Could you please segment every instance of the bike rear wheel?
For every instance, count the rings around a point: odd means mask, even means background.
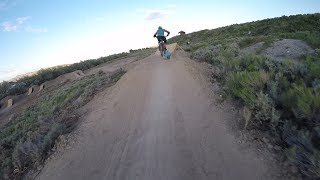
[[[159,45],[159,51],[162,58],[165,54],[164,46],[164,42],[160,42]]]

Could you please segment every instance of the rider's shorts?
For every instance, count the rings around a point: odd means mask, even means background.
[[[159,44],[162,39],[166,44],[167,42],[167,40],[165,36],[157,36],[157,37]]]

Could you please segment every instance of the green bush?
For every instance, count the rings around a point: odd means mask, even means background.
[[[293,86],[282,94],[282,103],[286,108],[291,110],[296,118],[302,120],[306,119],[308,121],[306,125],[308,124],[312,126],[316,125],[316,124],[320,123],[320,119],[316,120],[320,115],[320,91],[319,89],[309,88],[299,85],[295,85],[295,83]]]
[[[210,63],[214,63],[215,61],[215,59],[219,54],[222,48],[221,46],[208,46],[210,47],[202,48],[201,48],[192,53],[191,56],[194,59],[201,61],[205,61]]]
[[[277,79],[270,79],[267,83],[266,93],[268,94],[270,98],[271,98],[276,102],[274,103],[278,103],[278,99],[280,95],[281,90],[280,87],[279,83],[279,79],[275,78]],[[278,76],[280,75],[276,75],[274,76]]]
[[[296,61],[290,60],[283,60],[285,61],[281,61],[281,65],[278,67],[279,71],[280,71],[288,78],[292,80],[292,82],[298,78],[303,77],[307,74],[307,70],[305,66],[301,63]]]
[[[311,46],[315,48],[320,48],[320,33],[319,31],[315,31],[310,29],[311,30],[305,31],[301,31],[290,33],[283,33],[279,36],[282,38],[285,38],[298,39],[302,40],[306,42]]]
[[[318,57],[308,56],[306,59],[306,61],[304,63],[307,69],[307,79],[310,81],[316,79],[320,79],[320,58]]]
[[[253,119],[255,120],[254,125],[256,128],[264,130],[269,130],[270,128],[270,123],[274,121],[278,121],[278,118],[277,113],[275,109],[273,100],[261,91],[258,95],[257,93],[257,98],[254,104],[253,113]]]
[[[240,70],[240,66],[241,62],[239,58],[229,58],[231,59],[226,58],[223,56],[219,56],[217,59],[218,63],[219,62],[218,66],[221,67],[223,67],[225,69],[225,73],[223,74],[224,76],[229,72],[236,72]]]
[[[268,74],[264,71],[251,72],[245,71],[241,71],[239,72],[234,72],[229,74],[226,78],[226,87],[228,94],[229,94],[234,97],[237,98],[241,99],[249,108],[254,108],[256,99],[257,97],[256,92],[259,92],[263,90],[269,78],[269,74]]]
[[[239,40],[239,44],[240,48],[244,48],[256,43],[260,42],[262,42],[256,39],[258,38],[252,37],[247,37],[243,38],[240,42]]]
[[[233,58],[238,57],[240,53],[240,49],[237,43],[231,43],[229,44],[223,46],[224,49],[219,53],[226,58],[230,59]]]
[[[320,153],[319,149],[315,148],[312,141],[312,134],[309,133],[309,131],[303,130],[298,130],[290,121],[286,121],[284,124],[282,132],[284,141],[289,145],[289,147],[287,151],[287,156],[289,160],[301,170],[303,174],[312,179],[316,179],[320,177]]]
[[[270,36],[245,36],[243,39],[242,37],[238,43],[240,47],[240,48],[244,48],[255,44],[260,42],[264,42],[264,47],[269,47],[272,43],[274,41],[272,37]]]
[[[260,71],[258,70],[263,69],[264,64],[266,60],[266,58],[261,55],[251,54],[246,54],[241,58],[241,62],[240,65],[241,69],[248,71]]]
[[[4,98],[4,97],[8,95],[8,90],[10,86],[9,82],[3,81],[0,85],[0,100]]]

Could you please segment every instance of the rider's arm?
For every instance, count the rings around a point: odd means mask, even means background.
[[[164,30],[167,34],[168,37],[170,33],[170,32],[164,29]]]
[[[157,32],[152,36],[155,37],[156,37],[157,33]]]

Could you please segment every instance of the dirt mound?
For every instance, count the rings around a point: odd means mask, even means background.
[[[31,86],[28,90],[27,94],[28,96],[34,93],[35,92],[39,91],[39,86],[38,85],[35,85]]]
[[[79,70],[69,73],[63,75],[58,77],[56,80],[62,84],[63,83],[67,81],[70,81],[77,80],[83,77],[84,75],[84,73],[80,70]]]
[[[45,88],[53,86],[57,86],[65,83],[71,81],[77,80],[85,76],[85,74],[80,70],[78,70],[76,71],[62,75],[53,80],[49,81],[46,82],[40,85],[39,91],[43,90]]]
[[[16,104],[18,102],[19,102],[27,96],[23,94],[22,95],[12,96],[8,96],[4,98],[0,101],[0,108],[1,110],[9,108]]]
[[[42,91],[45,87],[44,83],[43,85],[42,83],[39,87],[39,91]]]
[[[13,96],[8,96],[4,98],[0,101],[1,109],[7,108],[12,106],[14,102],[13,98],[15,97]]]
[[[13,106],[13,102],[14,104],[13,99],[8,99],[7,103],[7,107],[9,107]]]
[[[273,43],[272,47],[267,48],[264,52],[265,55],[271,57],[271,58],[282,59],[293,59],[298,60],[302,58],[307,55],[315,53],[315,50],[313,49],[307,44],[303,41],[302,40],[290,39],[282,39],[284,40],[277,41]]]
[[[15,96],[8,96],[4,98],[0,101],[0,127],[8,122],[8,120],[7,116],[13,113],[16,113],[20,109],[24,109],[26,105],[29,106],[28,102],[31,101],[34,96],[38,94],[38,92],[44,89],[45,88],[52,86],[58,86],[64,83],[71,81],[77,80],[85,76],[85,75],[82,71],[78,70],[76,71],[62,75],[55,79],[44,83],[39,86],[35,85],[32,86],[23,94]]]

